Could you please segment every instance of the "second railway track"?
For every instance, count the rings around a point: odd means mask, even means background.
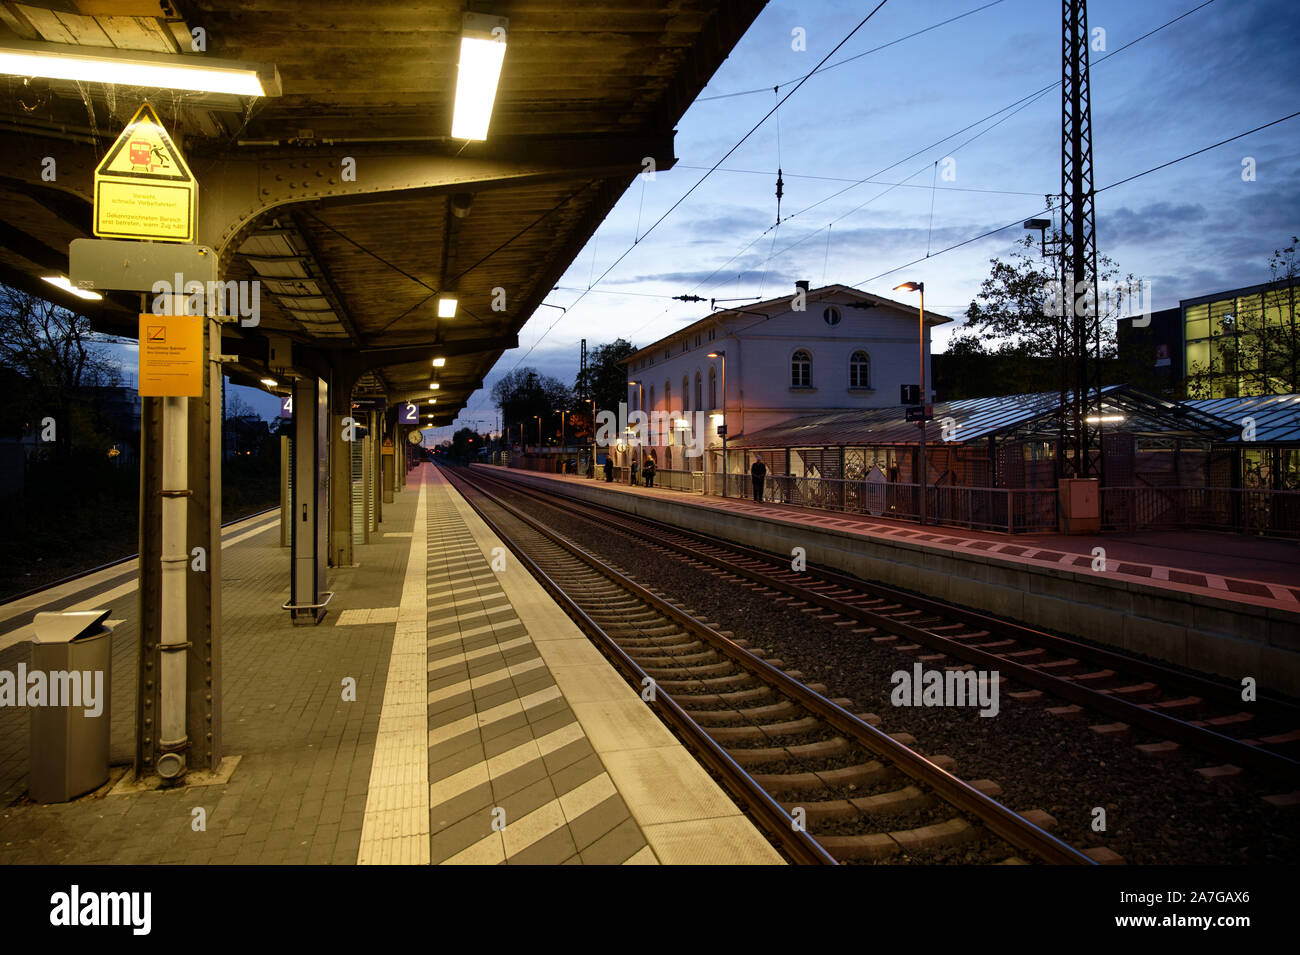
[[[1026,861],[1089,864],[1094,860],[991,798],[995,783],[968,784],[867,722],[805,683],[736,643],[693,614],[641,586],[610,565],[558,535],[501,498],[448,469],[449,477],[475,510],[610,659],[792,860],[807,863],[908,860],[979,862]]]
[[[964,666],[994,670],[1024,686],[1067,703],[1063,716],[1090,710],[1121,721],[1113,727],[1120,731],[1135,725],[1161,739],[1198,750],[1293,786],[1299,781],[1300,709],[1286,702],[1265,697],[1247,708],[1242,704],[1240,688],[987,615],[817,567],[797,573],[768,553],[537,488],[476,469],[474,476],[580,518],[600,521],[604,527],[638,537],[645,545],[695,561],[781,599],[799,602],[861,625],[876,638],[904,648],[928,648]],[[1168,743],[1143,744],[1158,749]]]

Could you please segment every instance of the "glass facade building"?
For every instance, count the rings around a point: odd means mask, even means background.
[[[1218,293],[1181,302],[1187,393],[1189,398],[1231,398],[1300,392],[1300,330],[1297,326],[1297,308],[1300,304],[1300,285],[1268,284]]]

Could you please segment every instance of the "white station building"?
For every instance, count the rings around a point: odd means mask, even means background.
[[[724,441],[718,427],[725,424],[727,441],[798,417],[837,411],[900,407],[900,385],[917,384],[923,354],[930,392],[930,327],[952,320],[926,311],[922,344],[918,302],[898,302],[837,284],[811,290],[798,286],[792,293],[741,308],[716,312],[637,351],[622,362],[627,371],[629,420],[641,410],[650,420],[638,431],[626,431],[617,456],[622,466],[651,457],[660,471],[719,473]],[[728,452],[730,474],[748,470],[744,452]]]

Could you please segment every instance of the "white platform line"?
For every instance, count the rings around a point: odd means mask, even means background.
[[[361,864],[429,864],[430,854],[427,724],[427,670],[426,547],[427,485],[422,479],[414,517],[414,525],[377,733],[357,862]]]

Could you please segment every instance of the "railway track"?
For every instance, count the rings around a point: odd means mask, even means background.
[[[550,530],[517,507],[450,468],[443,471],[481,517],[577,623],[792,860],[803,863],[938,859],[961,854],[961,861],[1093,864],[1090,858],[989,797],[997,785],[984,781],[970,784],[880,730],[821,693],[818,688],[749,651],[688,610],[643,587],[616,568]]]
[[[1243,767],[1293,786],[1300,782],[1300,708],[1266,696],[1249,705],[1242,702],[1241,688],[955,606],[810,565],[802,573],[792,570],[788,561],[768,553],[570,497],[475,469],[474,476],[570,514],[635,537],[644,546],[694,561],[723,576],[750,582],[755,592],[825,612],[862,625],[870,638],[909,652],[928,648],[943,656],[927,662],[996,671],[1029,689],[1011,694],[1025,701],[1049,694],[1067,705],[1051,709],[1059,717],[1076,718],[1091,710],[1118,721],[1097,727],[1099,732],[1123,735],[1136,726],[1161,738],[1159,742],[1138,744],[1155,756],[1183,744],[1226,761],[1225,767],[1207,767],[1206,774],[1224,774]]]

